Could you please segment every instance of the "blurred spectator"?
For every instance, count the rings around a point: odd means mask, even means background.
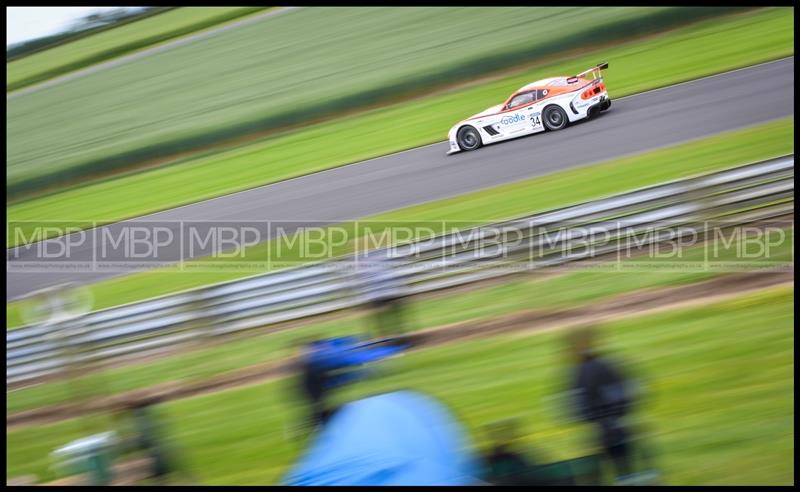
[[[307,402],[309,410],[309,423],[312,428],[324,423],[329,413],[326,403],[326,397],[331,385],[329,381],[330,371],[319,359],[315,340],[305,339],[300,341],[299,348],[301,352],[299,357],[300,389],[301,394]]]
[[[362,299],[372,307],[376,324],[376,333],[378,337],[390,337],[404,334],[407,320],[406,297],[408,293],[405,285],[392,269],[388,259],[369,259],[365,265],[359,265],[360,283]]]
[[[365,342],[356,337],[349,336],[328,339],[316,340],[307,338],[300,341],[301,354],[299,358],[300,392],[309,405],[311,426],[315,427],[325,423],[333,412],[328,403],[328,397],[331,391],[340,386],[368,377],[373,371],[363,365],[393,355],[403,350],[405,346],[387,346],[376,343]]]
[[[488,425],[487,429],[491,442],[491,448],[485,459],[487,467],[487,481],[495,485],[535,485],[532,476],[534,469],[534,461],[517,447],[518,429],[518,422],[512,419],[508,419]]]
[[[164,432],[163,422],[154,410],[157,401],[152,398],[143,398],[125,403],[117,417],[128,421],[121,426],[128,431],[122,433],[123,438],[120,444],[120,450],[123,455],[142,451],[149,460],[147,479],[154,480],[157,484],[167,485],[172,477],[179,473],[184,474],[179,470],[177,455],[171,447]]]
[[[579,418],[593,424],[596,428],[599,447],[603,450],[606,456],[613,464],[618,481],[623,481],[633,473],[632,432],[624,419],[629,415],[633,403],[633,390],[630,380],[606,357],[601,356],[596,348],[596,328],[592,326],[583,326],[572,331],[569,337],[572,353],[577,363],[571,382],[572,402],[575,412]]]
[[[520,444],[519,422],[514,419],[507,419],[486,426],[491,442],[491,451],[483,457],[487,466],[486,479],[488,483],[501,486],[550,486],[573,485],[600,485],[600,459],[596,456],[587,456],[551,463],[543,463],[533,457],[539,453],[533,453],[531,449],[524,449]]]

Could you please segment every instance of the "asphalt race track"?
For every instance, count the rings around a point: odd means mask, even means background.
[[[315,224],[348,220],[514,181],[587,165],[612,158],[644,151],[793,115],[794,99],[793,57],[616,100],[610,110],[593,120],[575,125],[558,132],[548,132],[488,146],[473,152],[445,156],[449,145],[443,142],[169,210],[93,230],[98,238],[104,230],[112,234],[136,222],[169,221],[158,224],[177,233],[182,225],[174,221],[210,221],[214,222],[283,220]],[[68,281],[87,283],[126,273],[116,270],[105,270],[29,272],[16,267],[18,262],[37,260],[36,248],[27,247],[7,250],[7,300],[44,287]],[[91,263],[101,245],[87,242],[82,246],[72,247],[70,261]],[[202,256],[206,251],[201,248],[189,253],[179,245],[158,258],[172,259]],[[108,249],[117,252],[103,257],[109,261],[122,260],[122,250]],[[442,136],[446,136],[448,128],[442,128]],[[59,237],[48,242],[65,241]]]

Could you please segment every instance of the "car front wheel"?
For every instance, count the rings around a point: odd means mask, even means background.
[[[457,142],[461,150],[467,151],[476,149],[481,146],[481,138],[478,132],[474,127],[469,126],[465,126],[460,128],[457,134]]]
[[[567,125],[568,121],[566,112],[560,106],[551,105],[544,109],[543,118],[544,126],[549,130],[553,131],[562,129]]]

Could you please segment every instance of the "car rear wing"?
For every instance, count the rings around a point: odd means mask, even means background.
[[[584,77],[588,78],[590,80],[597,80],[601,78],[601,71],[607,69],[609,65],[608,62],[604,62],[587,70],[567,79],[567,82],[570,83],[577,82],[579,78]],[[588,77],[591,75],[591,78]]]

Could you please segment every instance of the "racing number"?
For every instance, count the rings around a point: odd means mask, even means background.
[[[540,117],[540,113],[539,112],[531,114],[530,118],[533,128],[537,128],[543,126]],[[547,97],[549,91],[546,89],[540,89],[535,92],[535,100],[540,101]]]

